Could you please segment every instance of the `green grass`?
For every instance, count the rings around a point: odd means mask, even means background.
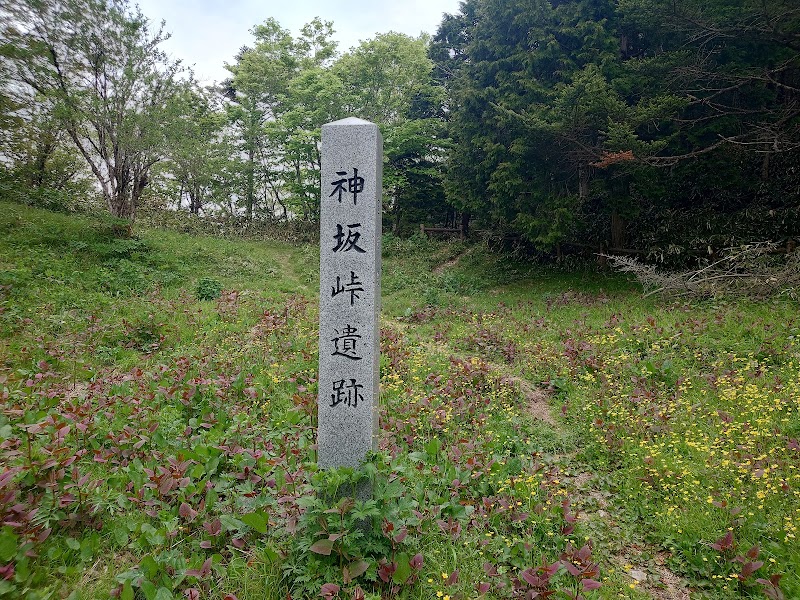
[[[781,573],[780,587],[787,598],[800,596],[800,552],[796,530],[800,514],[800,331],[796,303],[731,301],[665,304],[642,296],[626,278],[590,272],[561,272],[490,253],[480,245],[384,238],[380,449],[364,469],[375,485],[375,503],[334,510],[330,490],[361,475],[317,472],[315,463],[318,249],[275,242],[235,241],[137,227],[132,238],[117,238],[112,221],[61,215],[0,202],[0,512],[0,598],[107,598],[113,589],[124,598],[254,598],[317,597],[323,583],[336,583],[348,599],[359,584],[368,598],[474,598],[485,581],[489,598],[504,598],[539,565],[568,561],[580,568],[572,576],[563,563],[547,585],[593,598],[646,598],[679,577],[698,599],[761,597],[765,579]],[[308,550],[323,530],[341,533],[329,558]],[[364,558],[367,571],[350,583],[342,575]],[[381,558],[398,569],[383,583]],[[580,580],[596,578],[603,586],[586,592]],[[592,557],[574,552],[588,543]]]

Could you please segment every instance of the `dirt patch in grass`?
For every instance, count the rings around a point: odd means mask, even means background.
[[[657,600],[690,600],[690,594],[686,583],[666,566],[666,555],[663,553],[658,553],[655,558],[653,568],[659,576],[660,584],[657,588],[655,584],[647,584],[644,588],[651,596]]]
[[[521,377],[512,376],[507,379],[517,385],[526,399],[529,413],[533,418],[546,423],[557,428],[557,424],[550,411],[549,401],[549,396],[546,391],[536,387]]]
[[[453,258],[446,261],[438,265],[431,270],[434,275],[441,275],[444,271],[449,269],[455,266],[465,255],[469,253],[469,250],[465,250]]]

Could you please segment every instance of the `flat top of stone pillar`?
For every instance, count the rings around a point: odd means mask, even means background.
[[[348,117],[343,119],[328,123],[323,126],[335,126],[358,125],[374,125],[374,123],[355,117]]]

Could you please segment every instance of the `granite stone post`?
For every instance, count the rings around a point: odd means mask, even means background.
[[[381,197],[382,171],[382,138],[376,124],[356,118],[348,118],[323,125],[321,147],[320,291],[318,430],[318,463],[321,468],[341,466],[358,467],[367,452],[375,448],[378,425],[379,376],[379,331],[382,214]]]

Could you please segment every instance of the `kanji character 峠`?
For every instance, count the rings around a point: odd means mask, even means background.
[[[356,293],[365,291],[361,282],[353,271],[350,272],[350,281],[342,285],[340,276],[336,276],[336,284],[332,288],[331,298],[334,297],[341,293],[348,292],[350,295],[350,305],[354,306],[354,299],[360,299],[361,297]]]

